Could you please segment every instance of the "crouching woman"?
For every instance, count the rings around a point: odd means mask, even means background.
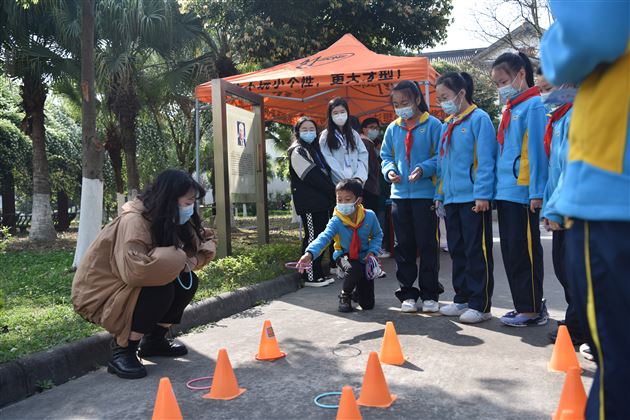
[[[176,344],[166,338],[169,327],[180,322],[184,309],[191,301],[197,289],[198,279],[194,272],[209,262],[215,256],[216,244],[212,230],[203,229],[194,202],[205,194],[204,189],[185,172],[177,170],[166,170],[134,200],[125,204],[122,213],[102,230],[81,260],[72,285],[72,299],[75,310],[86,320],[100,325],[115,336],[112,345],[113,356],[108,365],[108,371],[122,378],[133,379],[146,376],[146,369],[137,357],[147,358],[155,356],[177,357],[187,354],[185,346]]]

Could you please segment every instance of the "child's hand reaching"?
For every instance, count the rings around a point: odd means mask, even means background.
[[[306,252],[299,260],[297,265],[302,266],[298,269],[299,273],[303,273],[305,270],[304,266],[308,266],[312,261],[312,255],[308,252]]]
[[[377,257],[373,254],[375,253],[369,252],[366,256],[364,260],[366,262],[367,262],[370,256],[375,257]]]

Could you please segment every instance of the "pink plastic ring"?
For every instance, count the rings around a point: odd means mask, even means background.
[[[211,388],[211,386],[199,387],[191,385],[193,384],[193,383],[205,380],[212,380],[212,376],[207,376],[209,377],[204,377],[196,378],[191,380],[186,383],[186,387],[191,390],[207,390]]]

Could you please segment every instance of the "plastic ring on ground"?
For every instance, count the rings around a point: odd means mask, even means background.
[[[337,409],[339,406],[339,404],[335,405],[329,405],[320,403],[319,400],[322,398],[335,395],[341,395],[341,392],[327,392],[321,394],[314,398],[314,402],[318,407],[328,409]]]
[[[193,383],[205,380],[212,380],[212,376],[206,376],[208,377],[204,377],[196,378],[191,380],[186,383],[186,387],[191,390],[207,390],[211,388],[211,386],[199,387],[191,385],[193,384]]]

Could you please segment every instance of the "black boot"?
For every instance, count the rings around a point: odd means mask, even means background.
[[[350,295],[346,294],[342,291],[339,296],[339,302],[338,311],[341,312],[345,313],[352,312],[353,310],[351,303],[351,299]]]
[[[140,343],[140,348],[138,354],[141,358],[146,358],[154,356],[175,357],[179,357],[187,354],[187,348],[183,345],[175,343],[165,337],[168,330],[168,328],[156,325],[152,331],[143,337]]]
[[[112,359],[108,364],[108,372],[116,375],[121,378],[128,379],[136,379],[141,378],[147,375],[146,370],[138,358],[136,354],[138,348],[139,340],[128,340],[128,347],[120,347],[114,339],[112,350],[113,355]]]

